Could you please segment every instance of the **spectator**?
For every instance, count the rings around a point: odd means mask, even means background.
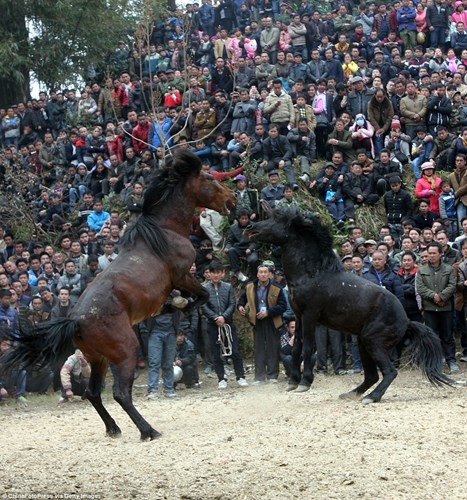
[[[62,404],[73,400],[74,396],[80,396],[85,400],[85,392],[88,385],[91,372],[91,367],[80,350],[76,349],[74,354],[69,357],[65,362],[60,371],[61,391],[61,396],[58,403]]]
[[[224,273],[223,265],[219,262],[212,262],[209,266],[209,273],[210,281],[204,285],[209,293],[209,298],[205,305],[202,306],[202,310],[208,321],[208,325],[209,347],[214,360],[214,367],[218,380],[218,389],[224,389],[228,386],[225,376],[224,364],[221,355],[230,355],[234,366],[237,383],[240,387],[244,387],[248,386],[243,365],[238,338],[233,320],[233,314],[235,310],[235,300],[234,291],[232,285],[222,280]]]
[[[249,308],[248,319],[253,326],[254,338],[255,370],[255,385],[263,384],[268,379],[269,383],[277,383],[279,374],[280,344],[280,338],[277,331],[282,325],[281,315],[286,311],[286,301],[282,289],[271,282],[268,267],[261,265],[258,269],[257,280],[248,284],[245,291],[238,301],[238,310],[243,316],[247,316],[246,304]]]
[[[451,266],[442,262],[442,248],[439,243],[433,242],[428,245],[428,264],[421,266],[416,276],[416,288],[422,299],[424,314],[424,321],[440,338],[445,359],[449,369],[452,372],[459,372],[459,367],[455,361],[455,345],[452,327],[452,297],[455,292],[456,286],[456,276]]]

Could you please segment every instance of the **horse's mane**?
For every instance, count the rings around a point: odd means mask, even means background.
[[[306,214],[294,208],[290,209],[276,209],[276,213],[279,218],[287,218],[289,230],[298,234],[304,239],[306,243],[304,247],[305,252],[310,252],[312,248],[317,247],[319,251],[313,257],[313,261],[319,262],[321,270],[329,272],[338,272],[343,270],[342,265],[339,259],[336,255],[333,249],[333,239],[327,226],[323,224],[317,216],[313,214]]]
[[[142,239],[147,246],[153,251],[155,255],[164,260],[169,257],[169,246],[165,235],[159,224],[157,217],[158,210],[169,201],[173,199],[176,190],[183,188],[185,181],[190,175],[201,172],[201,160],[190,151],[178,150],[174,157],[168,159],[165,167],[158,170],[151,180],[149,185],[145,191],[142,213],[136,221],[124,234],[122,241],[122,247],[133,246],[138,239]],[[183,199],[179,201],[183,203]]]
[[[200,172],[201,168],[201,162],[197,156],[187,150],[178,150],[174,156],[167,158],[165,167],[157,170],[154,176],[151,178],[150,183],[144,193],[143,214],[153,214],[155,209],[174,194],[177,187],[183,187],[184,182],[191,174]]]

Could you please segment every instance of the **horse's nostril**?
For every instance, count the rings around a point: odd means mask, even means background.
[[[253,226],[252,224],[248,224],[245,229],[246,231],[250,231],[253,227]]]

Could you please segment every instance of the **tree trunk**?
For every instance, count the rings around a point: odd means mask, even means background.
[[[11,105],[30,98],[30,92],[29,85],[30,81],[29,70],[27,63],[28,55],[28,38],[29,34],[26,24],[26,8],[24,0],[16,0],[12,2],[8,0],[0,0],[0,42],[9,48],[6,61],[0,61],[0,65],[3,69],[0,73],[0,87],[2,91],[0,94],[0,106],[7,107]]]

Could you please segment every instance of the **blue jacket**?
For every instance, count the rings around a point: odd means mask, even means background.
[[[87,219],[87,224],[89,228],[98,232],[99,232],[104,224],[105,221],[110,217],[110,213],[103,211],[99,213],[98,213],[94,211],[90,214],[89,215]]]
[[[379,277],[376,271],[372,265],[367,271],[363,271],[362,278],[386,289],[396,296],[404,306],[404,292],[399,278],[397,274],[393,271],[386,265],[385,267],[379,275]]]
[[[406,7],[402,7],[397,10],[397,17],[399,32],[403,30],[415,31],[416,29],[415,16],[416,18],[416,12],[415,8]]]
[[[6,328],[10,334],[12,334],[15,338],[19,338],[20,335],[18,314],[16,310],[11,306],[5,308],[0,305],[0,328]],[[6,322],[9,321],[9,327],[6,327]]]
[[[166,147],[170,147],[172,144],[169,133],[172,126],[172,120],[166,116],[162,124],[157,121],[153,121],[149,131],[148,141],[151,145],[150,149],[155,150],[162,145],[163,139]]]
[[[199,9],[198,11],[200,23],[203,28],[207,26],[213,26],[215,21],[215,10],[213,6],[207,4],[203,4]]]

